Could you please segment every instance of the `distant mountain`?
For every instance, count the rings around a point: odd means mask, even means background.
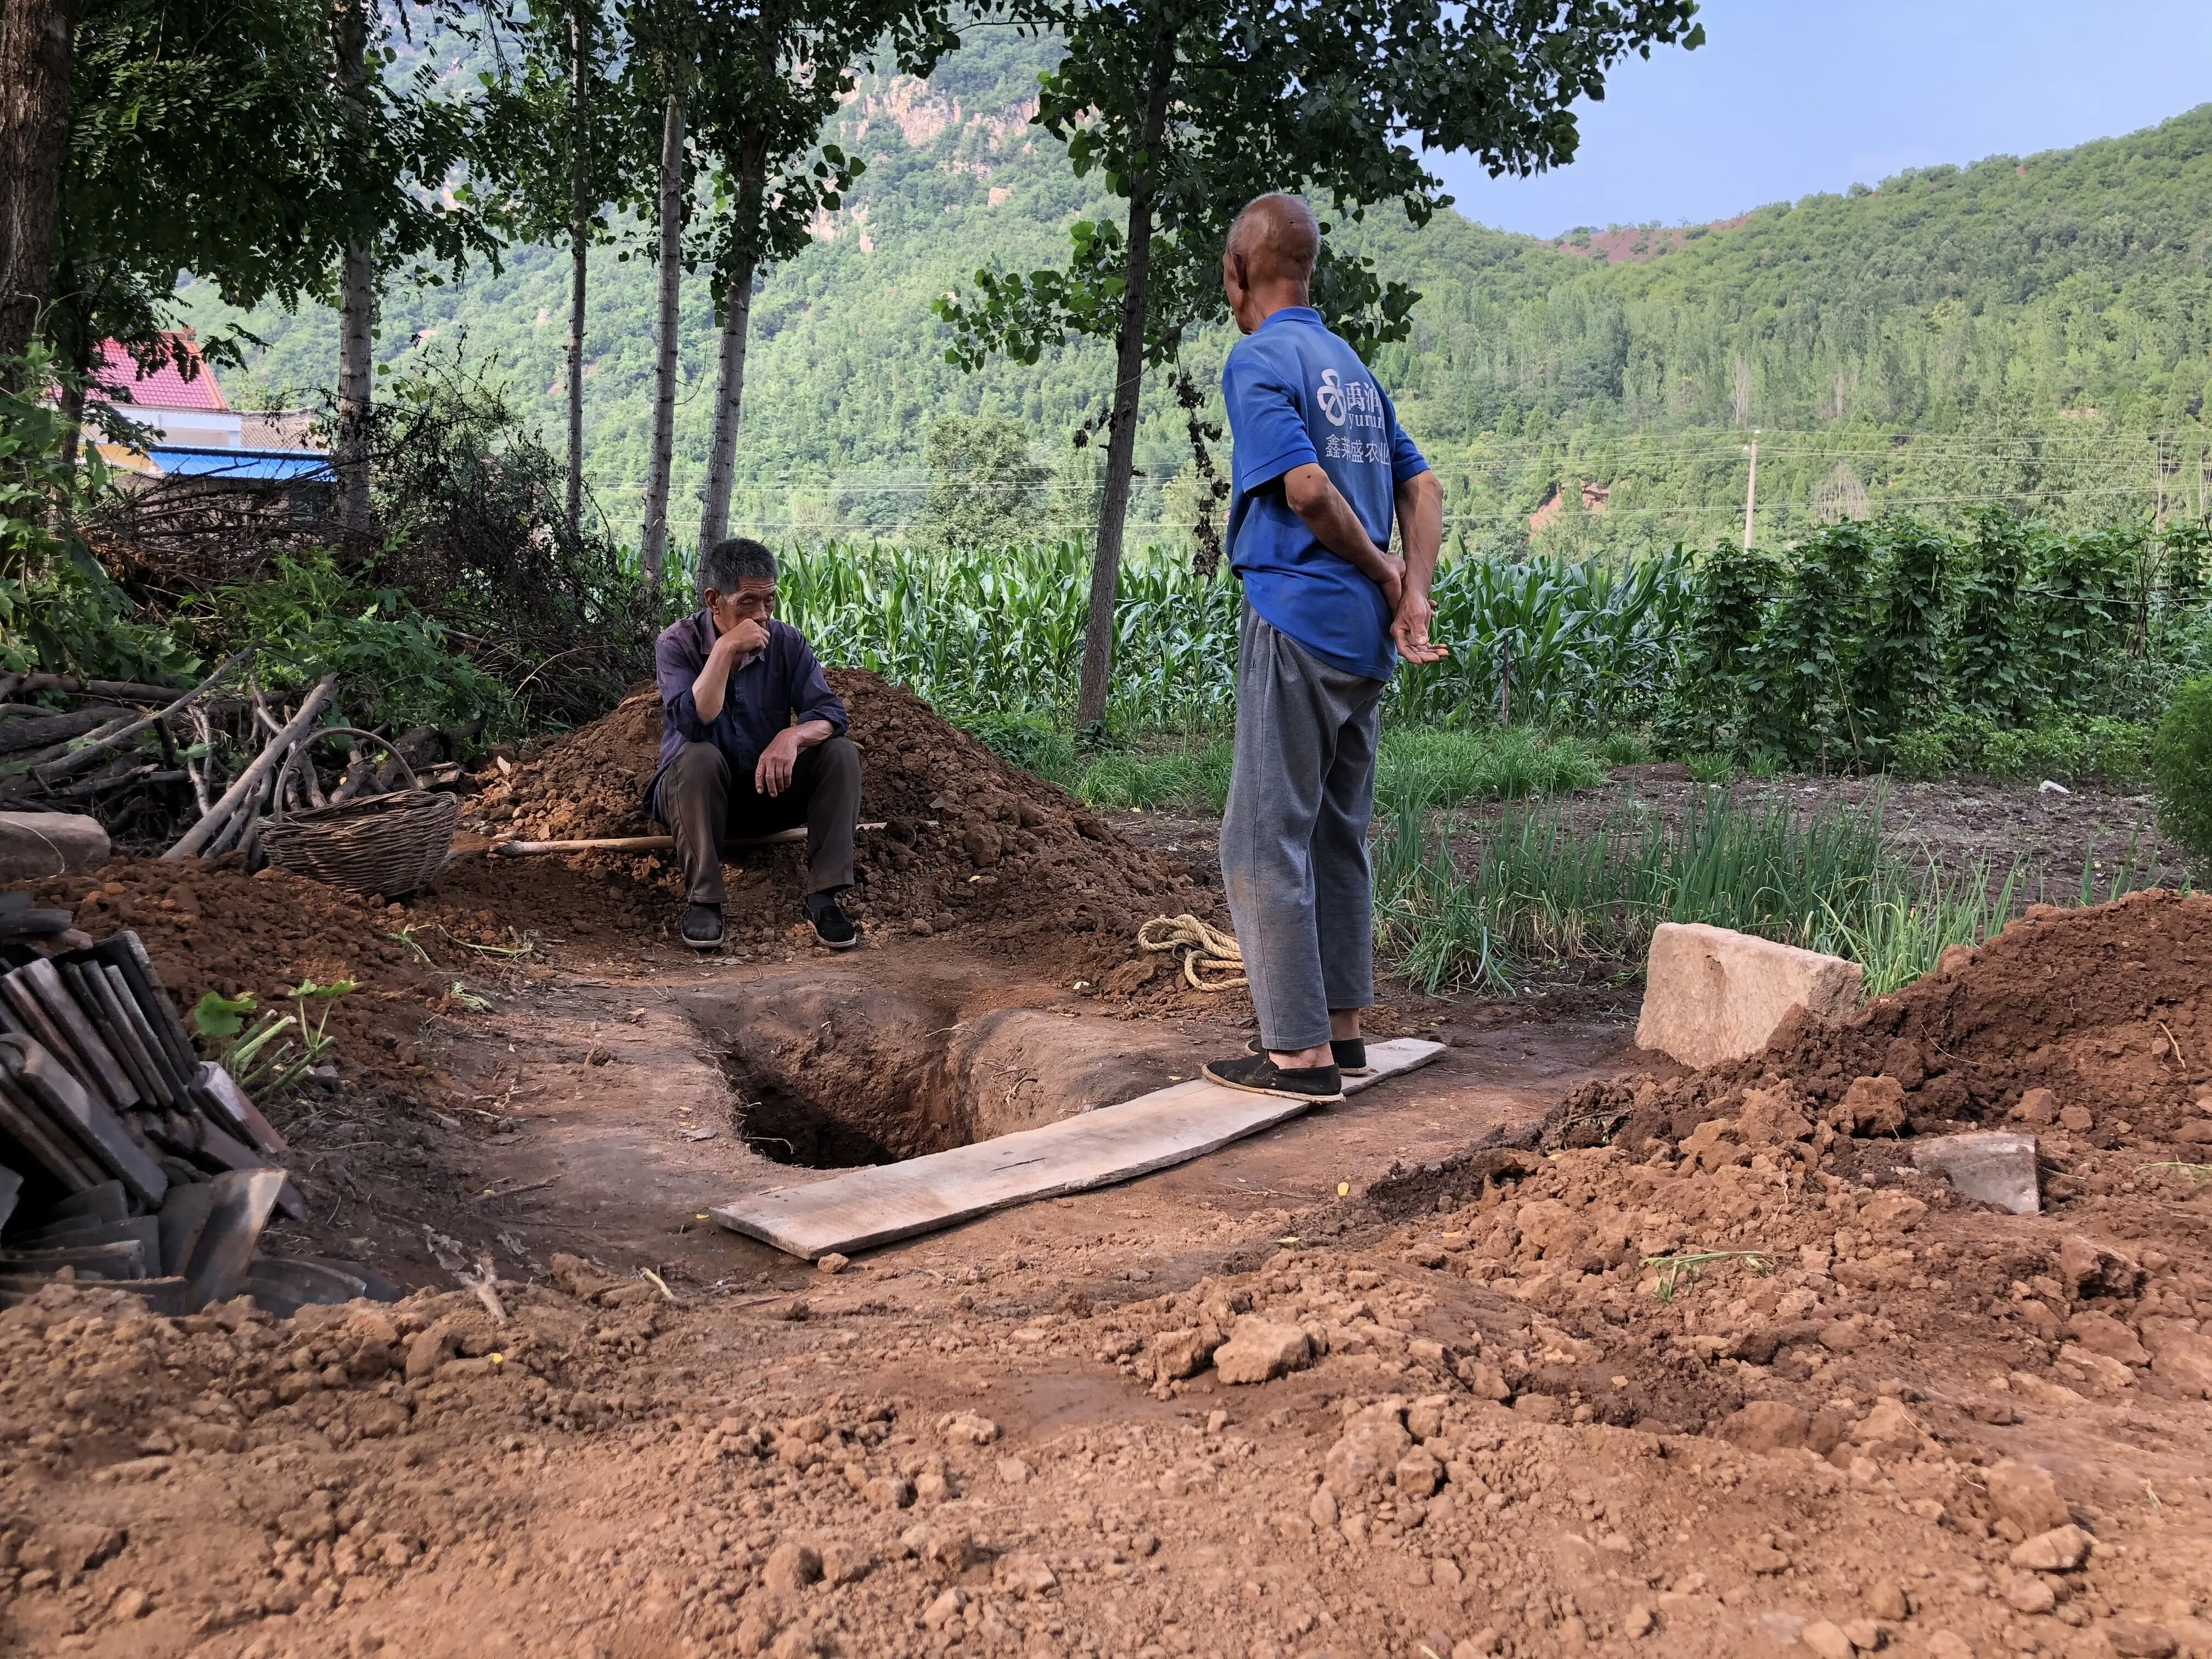
[[[1357,238],[1389,274],[1410,277],[1423,294],[1413,339],[1383,349],[1376,365],[1446,484],[1455,525],[1480,541],[1538,541],[1568,550],[1699,542],[1740,523],[1750,439],[1759,429],[1760,534],[1779,539],[1814,517],[1898,506],[1949,519],[1999,500],[2077,524],[2203,502],[2206,386],[2212,379],[2212,105],[2142,132],[2062,151],[1903,173],[1873,190],[1766,206],[1710,227],[1620,227],[1545,240],[1492,231],[1447,211],[1420,232],[1373,215]],[[957,52],[927,82],[866,81],[830,136],[866,155],[868,171],[809,252],[769,276],[756,304],[735,516],[770,537],[896,534],[920,514],[926,433],[941,415],[996,410],[1028,424],[1060,483],[1039,536],[1087,528],[1091,456],[1066,439],[1106,395],[1106,355],[1091,346],[967,376],[941,361],[945,333],[929,306],[982,264],[1025,268],[1060,259],[1068,224],[1114,208],[1029,121],[1039,47],[995,37]],[[380,343],[386,360],[433,341],[495,357],[548,434],[558,433],[568,264],[560,249],[516,248],[499,272],[388,296]],[[653,346],[651,266],[611,249],[594,258],[586,459],[603,508],[632,535],[646,453]],[[689,540],[712,396],[715,341],[706,283],[688,282],[673,528]],[[1140,435],[1136,535],[1174,537],[1188,451],[1179,414],[1156,389]],[[329,381],[336,329],[326,313],[247,319],[269,344],[254,356],[251,390],[315,387]],[[1195,342],[1191,366],[1210,380],[1229,340],[1224,331]],[[212,301],[195,307],[204,325],[225,319]]]

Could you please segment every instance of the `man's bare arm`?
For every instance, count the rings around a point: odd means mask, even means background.
[[[1398,607],[1405,571],[1404,562],[1376,545],[1323,468],[1315,462],[1294,467],[1283,477],[1285,501],[1322,545],[1345,559],[1377,583],[1394,614]]]
[[[1401,654],[1415,664],[1437,661],[1448,653],[1445,647],[1430,641],[1429,633],[1434,617],[1430,591],[1441,544],[1441,488],[1433,472],[1424,471],[1399,483],[1394,494],[1404,556],[1404,576],[1401,597],[1395,609],[1391,633]]]

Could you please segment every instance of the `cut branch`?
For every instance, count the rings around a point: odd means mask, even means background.
[[[161,857],[167,860],[200,854],[228,825],[228,821],[250,801],[258,802],[264,785],[294,746],[312,731],[315,720],[331,702],[336,690],[337,675],[325,675],[306,696],[298,712],[266,745],[217,801],[213,811],[198,820]]]

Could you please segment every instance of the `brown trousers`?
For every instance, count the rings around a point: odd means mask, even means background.
[[[750,775],[733,779],[729,761],[719,746],[706,742],[687,742],[672,758],[659,780],[655,813],[673,834],[690,902],[720,908],[726,899],[721,854],[724,842],[765,836],[804,824],[808,831],[808,893],[834,892],[853,884],[855,833],[860,804],[860,750],[845,737],[833,737],[800,752],[789,786],[777,797],[764,796],[755,788]]]

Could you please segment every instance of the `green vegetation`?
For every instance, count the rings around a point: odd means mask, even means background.
[[[1785,803],[1746,805],[1717,789],[1693,800],[1673,824],[1647,809],[1618,812],[1596,826],[1579,826],[1557,808],[1535,807],[1468,834],[1449,820],[1432,836],[1411,803],[1402,800],[1375,852],[1377,935],[1410,978],[1432,994],[1462,988],[1506,994],[1542,964],[1638,961],[1660,921],[1706,922],[1849,957],[1864,965],[1869,994],[1883,994],[1929,971],[1949,945],[1978,945],[2014,915],[2025,878],[2021,867],[1947,872],[1931,859],[1914,868],[1883,846],[1881,803],[1800,817]],[[2079,903],[2115,899],[2149,879],[2130,854],[2100,881],[2094,857],[2085,857]]]
[[[1605,562],[1457,552],[1437,578],[1436,631],[1452,655],[1394,681],[1386,714],[1394,733],[1443,727],[1458,743],[1421,750],[1439,778],[1487,769],[1487,781],[1416,791],[1430,804],[1587,787],[1599,765],[1678,755],[1701,782],[1805,767],[2134,783],[2146,774],[2148,730],[2170,687],[2212,659],[2200,538],[2190,526],[2130,526],[2067,536],[1993,512],[1956,536],[1904,519],[1825,527],[1783,555],[1722,548],[1696,560],[1675,551],[1622,570]],[[833,544],[790,557],[781,586],[783,612],[829,657],[898,679],[1056,778],[1075,763],[1073,746],[1037,750],[1044,729],[1069,730],[1085,605],[1086,552],[1073,542],[937,552]],[[1231,718],[1239,592],[1231,580],[1199,578],[1179,556],[1153,548],[1125,563],[1115,622],[1119,663],[1109,724],[1118,734],[1174,733],[1185,746]],[[1583,734],[1581,744],[1485,747],[1501,724]],[[1103,799],[1141,799],[1182,786],[1102,781]],[[1400,764],[1387,742],[1381,765],[1386,797]]]
[[[2160,723],[2150,750],[2160,828],[2195,855],[2212,858],[2212,675],[2191,679],[2176,690]]]
[[[1445,210],[1417,232],[1388,210],[1336,235],[1419,294],[1409,340],[1380,349],[1376,368],[1446,487],[1448,523],[1476,549],[1650,555],[1739,531],[1750,428],[1760,428],[1760,539],[1778,547],[1863,499],[1863,517],[1899,508],[1955,530],[1992,501],[2071,532],[2199,501],[2212,290],[2195,238],[2212,211],[2212,106],[2137,133],[2061,151],[1900,174],[1869,191],[1765,206],[1657,255],[1608,262],[1556,242],[1491,231]],[[903,536],[922,519],[927,432],[941,416],[996,414],[1021,422],[1055,482],[1022,541],[1091,533],[1096,450],[1069,446],[1112,379],[1103,344],[1082,340],[966,375],[941,360],[952,332],[931,307],[982,264],[1024,271],[1063,261],[1072,224],[1114,221],[1117,204],[1025,118],[1048,46],[974,35],[921,86],[870,76],[824,134],[868,166],[805,252],[770,275],[756,299],[734,520],[772,542]],[[525,418],[557,431],[568,272],[565,252],[526,245],[441,289],[395,288],[385,300],[380,355],[389,362],[458,332],[516,380]],[[586,397],[587,466],[602,507],[630,536],[646,471],[653,273],[613,245],[594,250]],[[1181,544],[1194,513],[1184,413],[1156,377],[1140,403],[1130,541]],[[713,297],[702,276],[684,292],[684,398],[677,414],[676,500],[694,500],[703,474],[714,368]],[[264,307],[248,319],[263,339],[248,386],[268,396],[327,385],[336,339],[328,313]],[[1210,325],[1184,344],[1183,364],[1208,391],[1230,337]],[[185,296],[204,326],[238,316],[199,283]],[[1550,500],[1556,514],[1533,534],[1528,519]]]

